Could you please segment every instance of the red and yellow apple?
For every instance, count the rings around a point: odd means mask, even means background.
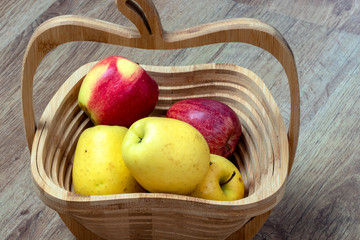
[[[209,170],[201,183],[197,187],[191,196],[210,200],[227,201],[237,200],[243,198],[244,196],[245,189],[241,174],[235,165],[229,160],[221,156],[217,155],[211,154],[210,159],[210,165]]]
[[[177,102],[170,107],[166,113],[166,117],[181,120],[186,122],[193,126],[203,134],[210,148],[210,153],[220,155],[224,157],[229,158],[234,152],[241,136],[241,125],[237,115],[229,106],[221,102],[215,100],[203,98],[190,98],[192,99],[187,99]]]
[[[148,116],[154,109],[158,99],[159,92],[157,84],[142,67],[126,58],[118,56],[112,56],[104,59],[95,64],[93,68],[88,73],[84,79],[81,86],[78,97],[78,102],[81,109],[85,111],[95,125],[115,125],[128,127],[137,120]]]

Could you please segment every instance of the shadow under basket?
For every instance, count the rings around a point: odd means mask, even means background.
[[[126,1],[118,1],[118,7],[137,27],[138,31],[91,19],[71,16],[63,16],[47,21],[36,30],[30,42],[24,59],[23,72],[23,111],[27,138],[31,154],[31,169],[34,182],[39,196],[44,203],[58,213],[75,236],[81,239],[248,239],[254,236],[284,194],[286,182],[295,155],[299,129],[299,95],[297,75],[294,58],[289,47],[280,34],[272,27],[257,20],[247,19],[235,19],[170,33],[163,31],[156,10],[151,1],[139,0],[137,14],[133,15],[134,7]],[[180,100],[197,97],[210,98],[223,102],[232,108],[237,114],[242,125],[243,135],[232,160],[238,167],[245,183],[246,197],[236,201],[214,201],[180,195],[160,193],[142,193],[90,196],[77,195],[73,190],[72,181],[72,162],[78,138],[84,130],[92,125],[91,121],[78,106],[77,97],[83,78],[96,62],[92,62],[82,66],[69,77],[50,101],[36,125],[33,114],[32,85],[35,71],[44,56],[52,49],[61,44],[70,41],[94,41],[148,49],[171,49],[197,46],[221,42],[245,42],[262,48],[274,55],[283,66],[289,80],[291,103],[291,113],[288,133],[278,107],[266,86],[259,77],[249,70],[235,65],[214,63],[188,66],[142,66],[159,85],[159,100],[152,115],[163,116],[171,105]],[[137,18],[147,16],[147,27]],[[44,49],[44,42],[51,47]],[[109,35],[103,39],[104,32]],[[61,32],[61,38],[55,36]],[[145,14],[138,13],[143,10]]]

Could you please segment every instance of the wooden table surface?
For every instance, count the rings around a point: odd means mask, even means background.
[[[225,19],[244,17],[259,19],[274,26],[284,35],[294,53],[299,74],[301,101],[301,124],[298,150],[284,197],[276,207],[260,232],[256,235],[254,239],[359,239],[360,231],[360,52],[360,2],[356,0],[305,0],[301,1],[261,0],[180,0],[174,1],[154,0],[165,30],[170,31]],[[0,239],[75,239],[56,213],[44,205],[34,192],[30,169],[30,157],[24,133],[21,105],[21,66],[26,46],[36,27],[46,20],[59,15],[72,14],[96,18],[131,27],[131,23],[118,11],[113,0],[94,1],[84,0],[43,0],[31,1],[20,0],[16,1],[0,1],[0,100],[1,104],[0,119],[1,142],[0,147]],[[34,87],[34,102],[37,120],[50,99],[66,78],[81,65],[112,55],[122,55],[142,64],[155,65],[186,65],[213,62],[219,62],[236,64],[252,70],[264,80],[277,102],[287,125],[289,120],[289,92],[285,74],[280,65],[270,54],[245,44],[228,43],[189,49],[162,51],[140,50],[95,43],[68,43],[57,48],[44,59],[36,73]]]

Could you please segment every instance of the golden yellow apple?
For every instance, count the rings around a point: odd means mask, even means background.
[[[143,192],[145,191],[136,181],[132,176],[123,161],[121,153],[121,148],[124,135],[127,132],[127,128],[118,126],[113,126],[99,125],[85,129],[80,136],[76,147],[73,164],[72,177],[75,192],[84,195],[99,195],[124,193]]]
[[[210,157],[210,168],[202,182],[198,185],[196,189],[190,196],[212,200],[227,201],[237,200],[243,198],[245,190],[244,185],[241,174],[235,165],[229,160],[219,155],[211,154]]]
[[[190,194],[202,180],[209,169],[210,154],[208,145],[201,133],[189,124],[179,120],[161,117],[148,117],[136,121],[128,130],[124,138],[122,148],[122,155],[125,163],[128,168],[137,181],[146,189],[151,192],[157,192],[181,194]]]

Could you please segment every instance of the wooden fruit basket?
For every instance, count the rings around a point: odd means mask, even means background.
[[[36,29],[28,45],[23,64],[22,87],[23,114],[28,145],[31,152],[31,170],[36,189],[40,197],[45,204],[58,212],[65,223],[77,238],[82,239],[250,239],[258,232],[274,207],[281,199],[285,190],[285,185],[295,156],[299,131],[299,90],[297,72],[294,57],[287,43],[278,31],[265,23],[252,19],[235,19],[198,26],[176,32],[167,32],[163,30],[158,14],[151,0],[117,0],[118,9],[134,23],[137,29],[130,29],[107,22],[76,16],[61,16],[48,20]],[[68,78],[49,103],[37,125],[34,118],[32,88],[35,72],[42,59],[53,49],[60,45],[72,41],[91,41],[145,49],[174,49],[195,47],[214,43],[239,42],[255,45],[272,54],[283,66],[289,82],[291,105],[291,113],[288,133],[276,103],[261,79],[251,71],[238,66],[226,64],[208,64],[177,67],[155,66],[143,66],[158,83],[160,91],[159,101],[153,115],[164,115],[167,109],[178,100],[194,97],[206,97],[216,99],[225,103],[232,107],[238,115],[243,127],[243,135],[236,151],[235,158],[245,182],[247,194],[245,198],[236,201],[224,202],[207,200],[171,194],[140,193],[99,196],[82,196],[73,192],[71,180],[72,162],[77,139],[82,131],[92,124],[77,104],[77,96],[82,79],[95,63],[89,63],[81,67]]]

